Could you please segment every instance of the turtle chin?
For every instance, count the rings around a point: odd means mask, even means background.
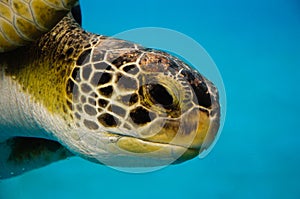
[[[118,138],[118,140],[115,144],[110,146],[105,152],[101,149],[93,152],[89,151],[89,153],[85,154],[81,154],[82,157],[96,163],[103,164],[108,166],[126,168],[142,168],[162,166],[166,166],[172,164],[177,164],[191,159],[195,157],[199,154],[199,149],[188,148],[181,146],[171,144],[167,143],[160,143],[142,140],[142,139],[131,137],[123,136]]]

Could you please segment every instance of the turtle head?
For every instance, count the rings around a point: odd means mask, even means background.
[[[212,83],[195,70],[177,58],[164,52],[145,48],[135,44],[122,40],[102,38],[99,42],[90,48],[83,50],[78,56],[76,64],[67,81],[66,101],[71,111],[78,142],[72,148],[80,155],[91,160],[112,166],[139,167],[155,166],[181,162],[193,158],[209,147],[215,138],[219,125],[220,109],[217,90]]]

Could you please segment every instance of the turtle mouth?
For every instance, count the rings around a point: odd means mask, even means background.
[[[158,142],[146,139],[139,138],[127,136],[121,136],[117,142],[117,146],[121,148],[121,149],[134,154],[146,156],[154,156],[158,157],[163,160],[169,160],[171,165],[172,164],[177,164],[191,159],[199,155],[200,149],[201,148],[195,148],[191,146],[189,147],[172,143],[164,142]]]
[[[126,130],[122,128],[117,129],[113,129],[91,134],[85,133],[81,138],[82,148],[85,155],[90,157],[92,160],[105,165],[121,167],[146,167],[161,166],[181,163],[197,156],[205,149],[211,146],[211,144],[215,137],[218,124],[218,120],[213,120],[208,113],[197,108],[193,108],[184,114],[183,117],[175,119],[167,119],[155,120],[146,128],[142,128],[135,132]]]
[[[110,166],[123,167],[149,167],[164,166],[172,164],[178,164],[184,162],[193,158],[199,155],[200,149],[196,148],[183,146],[172,143],[162,142],[158,142],[141,138],[125,135],[114,133],[104,133],[104,135],[111,143],[107,145],[109,150],[109,156],[103,156],[103,154],[94,153],[92,157],[93,161]]]

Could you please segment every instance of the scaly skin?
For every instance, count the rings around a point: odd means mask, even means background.
[[[135,44],[88,33],[83,30],[69,17],[65,17],[58,25],[34,44],[0,55],[1,66],[5,66],[5,75],[21,89],[19,94],[28,96],[31,106],[40,106],[44,111],[38,115],[31,116],[34,120],[38,120],[37,126],[50,134],[49,138],[58,141],[72,152],[90,160],[111,165],[124,166],[147,166],[162,165],[176,161],[180,162],[194,157],[212,142],[218,129],[220,112],[217,91],[214,85],[197,72],[176,58],[166,53],[144,48]]]
[[[212,83],[195,70],[176,58],[164,52],[148,49],[133,43],[86,32],[69,16],[59,21],[77,1],[73,0],[0,0],[0,70],[0,152],[0,178],[6,178],[34,168],[39,167],[75,154],[95,162],[114,166],[141,167],[155,166],[181,162],[193,158],[210,146],[215,137],[219,127],[220,111],[218,92]]]

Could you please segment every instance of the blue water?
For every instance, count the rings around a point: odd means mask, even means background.
[[[170,28],[188,35],[204,46],[217,65],[223,78],[227,95],[227,115],[225,125],[219,140],[209,155],[203,159],[196,158],[183,164],[168,167],[162,170],[145,174],[129,174],[120,172],[107,167],[98,165],[76,158],[56,163],[41,169],[33,171],[21,176],[0,182],[0,199],[20,198],[24,199],[55,198],[215,198],[289,198],[300,198],[300,135],[299,126],[300,98],[298,82],[300,75],[300,4],[298,0],[264,0],[241,1],[237,0],[163,1],[159,0],[147,1],[138,0],[124,1],[82,1],[84,27],[90,31],[108,35],[112,35],[129,29],[148,26]]]

